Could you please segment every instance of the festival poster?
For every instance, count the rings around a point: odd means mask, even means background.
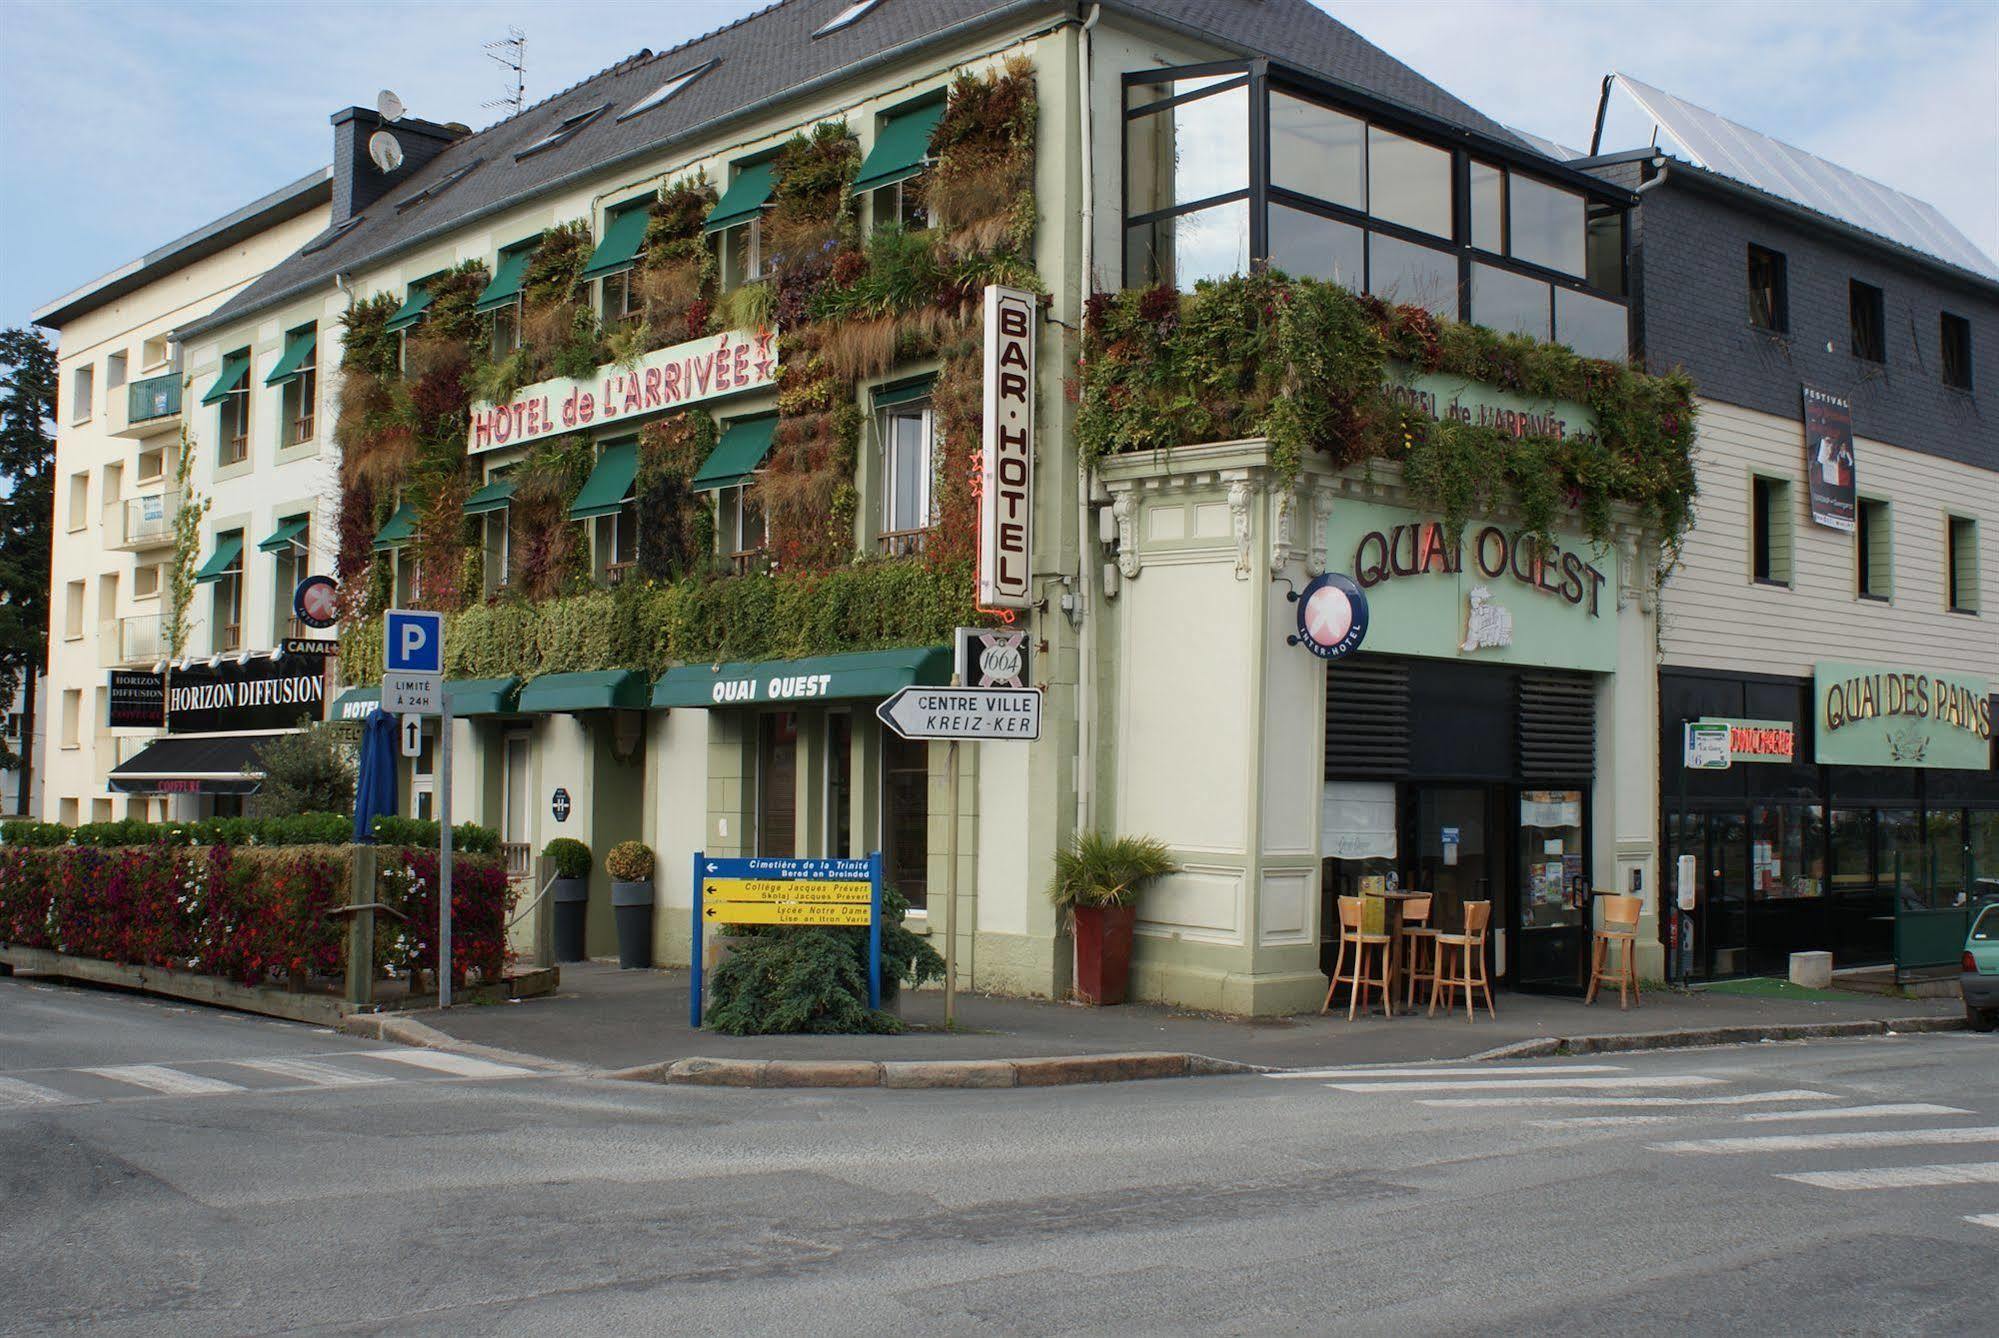
[[[1802,388],[1808,488],[1811,519],[1820,525],[1852,534],[1856,528],[1855,459],[1849,402],[1806,386]]]

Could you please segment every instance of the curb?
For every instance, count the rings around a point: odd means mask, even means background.
[[[379,1013],[375,1014],[351,1014],[341,1020],[340,1030],[352,1035],[412,1047],[440,1050],[555,1074],[582,1075],[589,1071],[583,1067],[500,1048],[461,1041],[436,1028],[407,1015]]]
[[[1091,1084],[1270,1071],[1258,1066],[1179,1052],[1143,1052],[1135,1053],[982,1060],[897,1061],[831,1060],[744,1060],[695,1057],[638,1066],[599,1075],[611,1079],[669,1084],[754,1088],[880,1088],[896,1090],[987,1089]]]
[[[1783,1041],[1863,1037],[1965,1030],[1966,1020],[1954,1015],[1925,1015],[1912,1017],[1827,1023],[1750,1025],[1670,1031],[1569,1037],[1541,1037],[1516,1042],[1472,1055],[1472,1061],[1485,1061],[1708,1047]]]

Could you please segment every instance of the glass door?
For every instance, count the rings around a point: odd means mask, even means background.
[[[1421,786],[1415,792],[1416,827],[1409,890],[1429,892],[1433,898],[1432,924],[1450,933],[1463,930],[1463,906],[1467,901],[1490,900],[1495,868],[1489,835],[1489,786]],[[1506,923],[1497,905],[1491,923],[1495,927]]]
[[[1713,979],[1744,975],[1749,967],[1747,951],[1748,894],[1750,869],[1747,820],[1740,810],[1709,813],[1707,825],[1708,843],[1707,875],[1697,915],[1696,949],[1704,978]]]
[[[1517,943],[1511,957],[1512,984],[1517,988],[1579,993],[1587,983],[1587,954],[1591,924],[1591,893],[1586,869],[1583,789],[1531,789],[1518,792],[1517,916],[1515,920]]]

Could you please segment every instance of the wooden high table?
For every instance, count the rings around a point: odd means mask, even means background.
[[[1399,890],[1367,893],[1363,896],[1379,898],[1384,902],[1384,931],[1390,935],[1391,941],[1389,948],[1388,996],[1391,1006],[1397,989],[1402,983],[1404,947],[1405,942],[1402,919],[1403,906],[1406,902],[1429,898],[1433,895],[1427,892]]]

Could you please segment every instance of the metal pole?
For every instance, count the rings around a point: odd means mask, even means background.
[[[947,1028],[955,1026],[958,860],[959,828],[959,742],[954,739],[949,742],[947,750],[947,790],[948,826],[946,847],[947,859],[945,922],[945,1021]]]
[[[440,682],[441,710],[439,766],[441,770],[439,789],[440,834],[438,984],[440,1008],[451,1007],[452,960],[452,938],[451,933],[453,837],[452,828],[452,716],[449,695],[444,692]]]
[[[703,1020],[703,951],[704,927],[703,921],[704,851],[697,851],[694,856],[690,952],[690,1027],[700,1030]]]
[[[1688,721],[1682,717],[1678,782],[1677,838],[1674,862],[1676,873],[1672,894],[1664,899],[1673,919],[1671,950],[1673,961],[1669,963],[1668,977],[1684,987],[1691,956],[1690,947],[1685,941],[1691,918],[1679,908],[1677,883],[1678,855],[1687,853],[1688,837],[1686,731]],[[1706,863],[1704,850],[1695,856],[1702,863]]]

